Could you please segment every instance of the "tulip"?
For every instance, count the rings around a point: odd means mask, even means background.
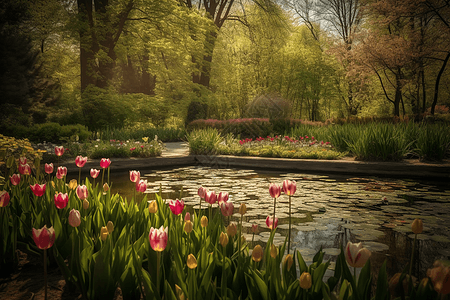
[[[90,176],[94,179],[96,179],[98,176],[100,172],[100,170],[94,169],[90,169]]]
[[[142,192],[142,193],[146,191],[147,187],[147,180],[138,180],[140,181],[136,183],[136,191],[141,192]]]
[[[106,226],[103,226],[101,229],[100,233],[100,237],[102,241],[106,241],[107,238],[109,233],[108,234],[108,230]]]
[[[271,230],[276,228],[278,224],[278,218],[275,218],[275,220],[269,216],[267,216],[266,221],[266,225],[267,225],[270,230],[271,228]]]
[[[80,155],[78,156],[77,156],[75,160],[76,166],[80,168],[84,167],[84,165],[85,165],[87,161],[87,157],[83,157]]]
[[[69,189],[75,190],[77,188],[78,184],[76,179],[71,179],[69,182]]]
[[[289,196],[293,196],[296,191],[296,183],[295,181],[285,180],[283,182],[283,193],[284,193]]]
[[[195,269],[197,266],[197,261],[194,255],[193,254],[189,254],[187,260],[187,266],[191,269]]]
[[[111,234],[114,230],[114,225],[112,221],[108,221],[107,226],[106,225],[108,232],[108,234]]]
[[[206,216],[202,216],[201,221],[201,226],[205,228],[206,227],[208,226],[208,218]]]
[[[303,272],[300,277],[299,279],[300,287],[303,289],[308,290],[312,285],[312,279],[310,273],[306,272]]]
[[[345,257],[347,262],[350,266],[355,268],[359,267],[363,267],[371,255],[371,251],[366,248],[363,248],[362,243],[354,243],[348,242],[346,247],[345,250]]]
[[[45,164],[45,173],[50,174],[52,174],[54,169],[53,163],[47,164],[46,162]]]
[[[232,202],[231,201],[229,202],[222,202],[219,204],[220,206],[221,211],[223,215],[223,216],[227,217],[232,215],[234,210],[234,206]]]
[[[226,247],[227,243],[228,245],[229,238],[228,240],[228,235],[226,233],[222,232],[221,233],[219,237],[219,241],[222,246],[222,247]]]
[[[176,201],[170,200],[169,201],[169,207],[173,214],[175,215],[179,215],[183,210],[185,205],[183,200],[180,200],[176,199]]]
[[[263,254],[263,250],[261,246],[260,245],[256,245],[253,250],[252,253],[252,260],[256,262],[260,262],[262,260]]]
[[[140,178],[140,173],[141,172],[137,171],[134,170],[129,172],[130,176],[130,181],[135,183],[138,182],[139,182]]]
[[[220,206],[223,202],[227,202],[229,197],[229,194],[226,192],[220,192],[218,196],[217,195],[217,200]]]
[[[275,184],[271,183],[269,185],[269,192],[272,198],[278,198],[280,196],[281,192],[281,187]]]
[[[24,165],[27,164],[27,158],[25,157],[20,157],[19,159],[19,163],[20,165]]]
[[[288,272],[291,268],[293,263],[293,258],[291,254],[287,254],[284,261],[284,265],[287,266],[287,270]]]
[[[401,289],[399,286],[398,286],[400,282],[399,283],[401,276],[402,278],[402,273],[396,273],[389,281],[389,291],[391,295],[391,299],[396,299],[400,297],[401,297],[402,293],[407,296],[409,295],[409,286],[410,276],[407,274],[403,276],[402,285]],[[411,277],[412,286],[415,286],[416,281],[416,277]]]
[[[20,174],[13,174],[10,178],[11,184],[15,186],[19,184],[21,179]]]
[[[100,167],[104,169],[109,167],[111,163],[110,159],[102,158],[100,162]]]
[[[110,187],[109,187],[108,183],[104,183],[103,186],[103,190],[105,193],[109,191]]]
[[[227,227],[227,232],[228,236],[233,237],[237,234],[237,227],[235,223],[233,222],[231,222]]]
[[[63,155],[64,153],[64,147],[62,146],[56,146],[55,149],[55,153],[58,157]]]
[[[78,186],[76,190],[76,193],[80,200],[84,200],[88,198],[88,190],[86,186],[84,185],[80,186]]]
[[[159,229],[154,229],[156,228],[151,227],[149,234],[149,238],[150,244],[153,250],[159,252],[163,251],[166,248],[168,239],[168,227],[164,228],[162,225]]]
[[[442,295],[445,295],[450,294],[450,267],[447,263],[449,262],[445,263],[443,261],[437,260],[433,265],[434,269],[428,269],[427,274],[427,275],[431,280],[433,284],[434,288],[436,292]]]
[[[83,202],[83,209],[87,210],[89,208],[89,204],[90,205],[88,200],[86,199],[84,199]]]
[[[412,230],[414,234],[419,234],[423,232],[423,223],[421,219],[415,219],[412,224]]]
[[[81,223],[81,219],[80,212],[78,210],[72,209],[69,214],[69,219],[68,217],[69,224],[73,227],[78,227]]]
[[[66,207],[68,203],[69,199],[68,195],[69,194],[65,193],[64,194],[60,192],[60,193],[54,195],[54,201],[55,205],[58,209],[62,209]]]
[[[18,169],[20,174],[25,175],[30,175],[31,173],[31,166],[30,168],[29,164],[25,164],[23,165],[19,165]]]
[[[191,220],[191,216],[189,212],[186,212],[184,220],[186,221],[190,220],[189,221]]]
[[[44,184],[40,185],[36,183],[35,185],[30,185],[30,187],[34,195],[39,197],[44,195],[46,188],[46,184]]]
[[[245,203],[241,203],[239,210],[239,212],[242,216],[243,215],[247,212],[247,208]]]
[[[55,176],[59,179],[63,179],[62,178],[67,175],[67,168],[62,166],[58,167],[58,168]]]
[[[53,228],[53,226],[49,228],[47,228],[45,224],[44,227],[40,229],[36,229],[34,228],[32,229],[33,239],[35,243],[38,248],[44,250],[50,248],[53,244],[55,240],[55,232]]]
[[[188,233],[192,232],[193,228],[193,223],[189,220],[185,222],[184,230],[187,234]]]
[[[0,207],[5,207],[9,204],[10,200],[10,196],[8,192],[3,190],[1,191],[0,192]]]
[[[205,195],[207,191],[207,189],[201,186],[200,188],[199,186],[198,193],[199,197],[201,198],[205,198]]]
[[[217,201],[217,197],[214,191],[208,191],[207,193],[206,191],[205,197],[205,201],[211,205],[213,204]]]
[[[149,209],[149,213],[156,213],[158,209],[158,206],[156,201],[151,201],[149,204],[148,211]]]
[[[252,226],[251,230],[253,234],[259,233],[258,232],[258,225],[256,224],[252,224]]]
[[[273,244],[271,244],[271,246],[270,253],[271,257],[275,259],[276,258],[278,254],[278,250],[276,246]]]

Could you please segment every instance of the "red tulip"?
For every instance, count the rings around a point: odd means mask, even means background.
[[[49,174],[53,173],[54,168],[53,163],[47,164],[46,162],[45,167],[45,173]]]
[[[275,219],[273,222],[273,218],[269,216],[267,216],[266,221],[266,225],[267,225],[269,229],[275,229],[277,227],[278,223],[278,218],[275,217]]]
[[[25,157],[20,157],[19,159],[19,163],[20,165],[24,165],[27,164],[27,158]]]
[[[136,183],[136,191],[144,193],[146,191],[147,187],[147,180],[138,180],[140,181]]]
[[[75,160],[76,165],[80,168],[84,167],[84,165],[85,165],[87,161],[87,157],[77,156]]]
[[[91,169],[90,172],[91,177],[95,179],[96,178],[97,178],[100,172],[100,170],[95,169]]]
[[[234,205],[231,201],[229,202],[223,202],[220,204],[220,208],[223,216],[231,216],[233,214],[234,210]]]
[[[69,199],[68,195],[69,194],[65,193],[64,194],[60,192],[60,193],[54,195],[54,199],[55,205],[58,209],[62,209],[66,207],[68,203]]]
[[[19,184],[21,179],[20,174],[13,174],[10,178],[11,183],[15,186]]]
[[[217,201],[217,197],[214,191],[208,191],[207,193],[206,191],[205,197],[205,201],[210,204],[212,205],[213,204]]]
[[[363,267],[371,255],[371,251],[366,248],[363,248],[362,243],[354,243],[348,242],[346,247],[345,250],[345,257],[347,261],[348,264],[352,267]]]
[[[78,227],[81,223],[81,219],[80,212],[78,210],[72,209],[69,214],[69,219],[68,217],[69,224],[73,227]]]
[[[33,235],[33,239],[36,244],[38,248],[43,250],[52,247],[53,244],[55,240],[55,232],[53,228],[53,226],[49,228],[47,228],[45,224],[44,227],[40,229],[37,229],[33,228],[32,231]]]
[[[62,156],[64,152],[64,147],[62,146],[56,146],[55,149],[55,154],[58,156]]]
[[[198,193],[199,197],[204,198],[205,198],[205,195],[207,191],[207,189],[201,186],[200,188],[199,186]]]
[[[102,158],[100,162],[100,167],[104,169],[109,167],[111,163],[111,162],[109,158],[105,159],[107,158]]]
[[[81,185],[77,186],[76,193],[80,200],[83,200],[87,198],[88,196],[88,190],[86,186],[85,185],[79,186]]]
[[[153,250],[156,251],[160,252],[164,250],[166,248],[168,239],[168,227],[164,228],[162,225],[159,229],[154,229],[156,228],[151,227],[149,234],[149,238],[150,244]]]
[[[44,184],[40,185],[36,183],[35,185],[30,185],[30,187],[34,195],[39,196],[37,197],[43,196],[46,190],[46,184]]]
[[[296,192],[296,183],[295,181],[285,180],[283,182],[283,191],[286,195],[291,196]]]
[[[130,174],[130,181],[134,182],[135,183],[139,181],[140,179],[140,173],[141,172],[137,171],[134,170],[129,172]]]
[[[229,194],[226,192],[220,192],[218,196],[217,197],[218,204],[220,205],[224,202],[227,202],[229,197]]]
[[[271,183],[270,182],[269,188],[269,192],[272,198],[278,198],[280,196],[281,192],[281,187],[275,184]]]
[[[184,207],[184,202],[185,201],[176,199],[176,201],[170,200],[169,201],[169,207],[174,215],[178,215],[183,211]]]
[[[55,176],[59,179],[63,179],[62,178],[67,175],[67,168],[62,166],[58,167],[58,168]]]
[[[10,196],[8,192],[3,190],[1,191],[0,192],[0,207],[5,207],[9,204],[10,200]]]
[[[18,169],[20,174],[25,175],[30,175],[31,173],[31,166],[30,168],[29,164],[25,164],[23,165],[19,165]]]

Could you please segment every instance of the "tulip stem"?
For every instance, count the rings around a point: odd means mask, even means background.
[[[355,286],[357,286],[357,282],[356,271],[356,267],[354,267],[354,274]]]
[[[290,248],[291,232],[291,197],[289,194],[289,224],[288,241],[288,255],[290,252]],[[274,215],[274,220],[273,220],[275,223],[275,217]]]
[[[103,167],[102,178],[102,187],[104,183],[104,176],[105,170]]]
[[[79,168],[79,175],[78,180],[78,184],[81,185],[81,168]]]
[[[273,222],[275,222],[275,216],[276,206],[276,202],[277,198],[275,196],[274,201],[274,209],[273,218]]]
[[[223,257],[222,274],[222,282],[221,287],[222,299],[225,299],[226,295],[226,283],[225,272],[226,254],[226,247],[222,247],[223,249]]]
[[[415,234],[415,238],[414,238],[412,250],[411,257],[410,265],[409,274],[410,279],[411,277],[412,271],[413,259],[415,250],[415,246],[417,237],[417,234]]]
[[[44,249],[44,299],[47,300],[47,249]]]
[[[242,229],[243,215],[241,215],[240,226],[239,230],[238,243],[238,254],[240,258],[241,251],[241,247],[242,233]]]
[[[199,212],[198,217],[200,221],[201,217],[201,213],[202,213],[201,209],[202,203],[201,204],[202,200],[202,197],[200,197],[199,206]]]
[[[159,251],[157,251],[157,267],[156,265],[157,271],[157,292],[159,296],[160,294],[160,266],[161,252]]]

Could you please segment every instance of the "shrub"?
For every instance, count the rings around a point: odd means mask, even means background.
[[[221,134],[225,135],[230,133],[236,136],[239,136],[245,138],[251,138],[257,136],[265,136],[269,135],[273,133],[273,129],[269,119],[259,118],[250,118],[248,119],[240,119],[218,120],[213,119],[203,120],[205,119],[196,120],[188,124],[186,131],[199,130],[203,129],[212,128],[217,129]]]
[[[222,142],[223,138],[220,134],[217,129],[213,128],[208,128],[203,130],[194,130],[187,134],[187,140],[189,144],[190,153],[195,155],[199,154],[203,154],[207,155],[216,154],[219,143]]]
[[[443,125],[439,124],[425,124],[420,127],[417,133],[416,149],[417,153],[422,160],[432,160],[432,161],[444,159],[449,153],[450,147],[450,135],[448,126]]]

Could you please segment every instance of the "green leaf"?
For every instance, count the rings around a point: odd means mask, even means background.
[[[386,260],[385,260],[382,265],[379,271],[378,276],[376,290],[375,296],[375,300],[383,300],[388,299],[389,291],[389,286],[387,274],[386,269]]]
[[[251,271],[254,280],[258,288],[261,295],[262,299],[267,300],[271,299],[269,294],[268,292],[268,288],[266,284],[258,274],[257,275],[258,271]]]

